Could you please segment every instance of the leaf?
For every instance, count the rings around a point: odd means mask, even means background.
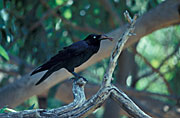
[[[0,109],[0,113],[5,113],[5,108],[6,110],[7,106],[4,106],[4,107]]]
[[[35,104],[35,102],[33,105],[28,108],[28,110],[30,110],[34,108]]]
[[[9,108],[5,108],[4,111],[13,112],[18,112],[14,110]]]
[[[55,0],[57,5],[61,5],[67,0]]]
[[[68,10],[65,10],[63,14],[66,19],[71,19],[72,15],[72,13],[70,9],[66,9]]]
[[[8,62],[9,58],[9,57],[7,53],[4,48],[0,45],[0,55],[6,59]]]
[[[5,106],[4,107],[0,109],[0,113],[5,113],[6,111],[9,112],[17,112],[15,110],[8,108],[7,109],[7,105]]]

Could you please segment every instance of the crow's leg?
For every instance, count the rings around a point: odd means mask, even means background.
[[[70,72],[77,78],[84,78],[78,74],[74,72]]]
[[[87,81],[83,76],[81,76],[75,72],[74,73],[74,68],[66,68],[73,76],[74,74],[75,79],[83,78],[83,79]]]
[[[82,78],[86,81],[88,81],[82,76],[81,76],[78,74],[74,72],[70,72],[76,77],[74,78],[79,78],[77,79]]]

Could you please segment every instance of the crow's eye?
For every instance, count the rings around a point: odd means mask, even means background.
[[[94,39],[96,39],[96,36],[93,36]]]

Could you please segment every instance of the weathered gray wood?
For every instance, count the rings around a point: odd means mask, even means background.
[[[56,84],[63,81],[64,80],[71,76],[70,74],[63,69],[62,69],[51,76],[39,86],[33,86],[44,73],[43,71],[42,73],[32,76],[32,77],[28,75],[24,76],[17,80],[13,83],[7,85],[2,88],[0,88],[0,107],[7,105],[11,107],[15,107],[20,104],[26,100],[30,97],[41,93],[46,90],[47,90]],[[126,48],[139,40],[144,36],[149,34],[159,29],[166,27],[172,26],[180,23],[179,12],[179,10],[180,0],[166,0],[160,4],[156,7],[143,14],[140,18],[138,18],[136,23],[135,25],[136,29],[135,30],[136,36],[131,37],[125,45]],[[79,72],[83,70],[89,66],[100,61],[105,58],[109,57],[111,52],[117,41],[116,39],[118,39],[123,33],[126,28],[126,25],[122,25],[122,26],[107,33],[107,35],[114,38],[116,40],[111,43],[107,41],[102,41],[100,49],[100,51],[89,60],[85,63],[76,69],[76,72]],[[10,99],[13,98],[13,101]]]
[[[149,116],[145,113],[131,100],[124,92],[119,89],[115,87],[114,88],[113,92],[112,90],[111,98],[117,102],[127,113],[136,118],[150,118],[150,116]]]
[[[41,109],[18,112],[11,113],[5,114],[0,114],[0,117],[4,118],[11,117],[15,118],[18,117],[25,117],[29,118],[34,117],[44,118],[53,117],[67,118],[72,117],[70,118],[85,117],[87,116],[102,105],[110,96],[111,95],[114,100],[118,102],[123,109],[133,117],[138,118],[152,118],[149,116],[140,109],[125,93],[120,90],[118,90],[115,86],[111,84],[112,79],[112,75],[116,66],[116,63],[119,56],[122,51],[123,48],[128,39],[133,33],[134,29],[134,25],[138,16],[135,15],[132,20],[127,11],[125,12],[125,16],[129,22],[129,26],[124,33],[118,40],[116,46],[113,51],[110,58],[110,62],[106,72],[103,79],[100,90],[91,98],[87,100],[86,100],[84,92],[84,86],[86,83],[85,79],[81,78],[73,82],[73,89],[74,101],[68,105],[58,108],[49,110],[45,110]]]

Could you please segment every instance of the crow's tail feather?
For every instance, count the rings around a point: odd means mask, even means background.
[[[45,70],[40,67],[36,69],[30,74],[31,76],[39,72],[43,71]]]
[[[38,85],[39,84],[51,75],[54,71],[50,70],[48,70],[43,76],[35,85]]]
[[[32,75],[37,74],[35,73],[41,72],[47,70],[48,70],[56,64],[55,62],[46,62],[46,63],[35,69],[31,74]]]

